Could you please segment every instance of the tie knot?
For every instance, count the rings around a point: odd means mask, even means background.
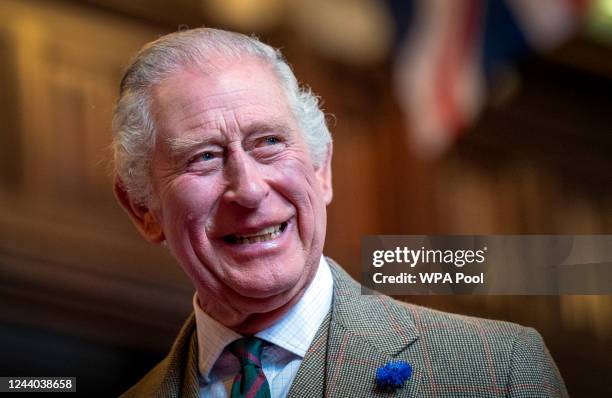
[[[227,348],[239,361],[242,367],[249,365],[252,365],[258,368],[261,368],[261,356],[263,349],[263,342],[261,339],[254,337],[245,337],[231,343]]]

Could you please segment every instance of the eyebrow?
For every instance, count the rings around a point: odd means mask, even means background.
[[[178,154],[186,152],[194,148],[199,147],[206,146],[212,144],[218,144],[218,137],[211,137],[189,136],[184,137],[168,138],[167,137],[166,141],[170,148],[172,152]]]
[[[293,130],[288,124],[282,121],[273,121],[269,122],[256,122],[249,125],[245,130],[245,136],[260,132],[262,133],[287,132],[292,132]]]
[[[209,145],[218,145],[225,139],[221,139],[218,135],[211,136],[190,135],[183,137],[166,138],[166,141],[169,146],[174,157],[180,157],[184,155],[195,148],[202,147]],[[273,121],[269,122],[255,122],[247,126],[243,133],[245,137],[255,133],[292,132],[293,130],[289,125],[281,121]]]

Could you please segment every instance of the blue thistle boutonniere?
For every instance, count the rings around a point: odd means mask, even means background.
[[[390,391],[403,387],[404,382],[410,378],[412,374],[412,366],[408,363],[404,361],[399,361],[395,362],[391,361],[384,366],[378,368],[376,372],[376,383],[379,388]]]

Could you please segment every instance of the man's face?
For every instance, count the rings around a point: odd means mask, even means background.
[[[326,205],[331,199],[329,160],[319,168],[313,165],[298,124],[289,106],[286,96],[270,66],[254,58],[237,62],[225,61],[214,70],[205,74],[195,69],[179,73],[161,83],[154,90],[152,108],[157,128],[157,139],[152,161],[152,177],[157,206],[150,212],[160,226],[169,247],[195,285],[203,309],[226,325],[235,326],[263,313],[282,312],[299,298],[315,274],[324,243],[326,224]]]

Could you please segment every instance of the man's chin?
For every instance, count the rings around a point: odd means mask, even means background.
[[[225,271],[222,279],[224,283],[241,296],[256,299],[265,299],[288,294],[292,291],[296,291],[304,287],[305,280],[309,279],[310,273],[303,258],[293,255],[296,251],[289,253],[282,253],[272,256],[255,258],[248,261],[236,261],[230,257],[219,266]]]
[[[292,294],[301,289],[301,280],[293,278],[281,281],[262,276],[258,279],[247,279],[243,282],[231,285],[232,290],[236,292],[240,296],[249,299],[256,300],[254,302],[261,301],[263,305],[265,301],[269,301],[273,303],[277,301],[288,300]]]
[[[284,316],[299,300],[303,293],[302,289],[299,294],[291,296],[291,298],[278,307],[273,309],[252,314],[248,316],[240,323],[231,327],[235,331],[244,335],[254,334],[271,326]]]

